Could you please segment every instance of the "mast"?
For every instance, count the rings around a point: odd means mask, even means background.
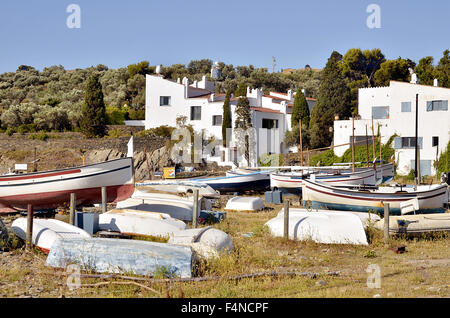
[[[420,177],[418,174],[418,159],[419,161],[418,152],[418,95],[420,94],[416,94],[416,108],[415,127],[415,185],[417,186],[419,182],[418,181]]]
[[[354,117],[352,114],[352,140],[351,144],[352,150],[352,172],[355,172],[355,162],[354,145]]]

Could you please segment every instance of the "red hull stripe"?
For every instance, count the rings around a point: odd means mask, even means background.
[[[312,188],[308,186],[305,186],[310,190],[329,195],[345,198],[367,201],[404,201],[417,197],[413,194],[411,194],[407,197],[402,198],[400,199],[396,199],[368,198],[353,197],[353,196],[344,195],[332,193],[327,192]],[[426,197],[418,197],[418,200],[428,199],[431,198],[444,194],[446,192],[442,192],[437,194]]]
[[[58,172],[42,174],[36,174],[24,176],[16,177],[18,176],[5,177],[1,177],[0,181],[11,181],[22,180],[33,179],[49,177],[64,175],[78,173],[82,172],[81,171],[80,169],[75,169],[77,170],[73,170]]]

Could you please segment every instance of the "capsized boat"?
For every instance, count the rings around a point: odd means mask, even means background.
[[[220,195],[212,188],[206,184],[186,179],[181,180],[161,180],[147,181],[136,183],[136,187],[143,187],[147,192],[151,191],[162,192],[166,192],[178,194],[192,194],[195,189],[199,190],[199,196],[207,197],[212,198],[218,198]]]
[[[163,213],[170,215],[173,218],[185,221],[192,221],[193,211],[193,204],[194,206],[193,198],[182,197],[175,195],[160,193],[148,193],[144,191],[135,191],[132,196],[132,197],[126,200],[118,202],[116,206],[117,209],[129,209],[152,212]],[[211,210],[212,206],[211,201],[203,197],[199,199],[197,207],[198,207],[199,216],[202,210]]]
[[[170,244],[136,240],[126,240],[103,238],[77,239],[58,239],[52,247],[46,261],[46,265],[58,268],[64,268],[71,264],[77,264],[84,270],[90,270],[101,273],[113,273],[130,274],[152,276],[156,273],[162,274],[172,277],[190,278],[192,274],[193,253],[190,247]]]
[[[91,235],[87,232],[77,227],[61,221],[53,219],[34,219],[33,221],[32,244],[47,254],[53,245],[57,240],[62,238],[71,239],[75,239],[79,238],[90,239]],[[12,224],[12,230],[15,235],[24,240],[26,240],[27,223],[27,218],[17,218]]]
[[[215,190],[222,193],[227,192],[242,192],[251,190],[256,191],[268,189],[270,185],[270,171],[260,171],[245,173],[245,171],[241,171],[228,171],[226,176],[222,177],[207,178],[191,179],[191,181],[206,184]]]
[[[64,203],[70,202],[70,193],[76,193],[77,205],[87,205],[101,202],[101,187],[107,187],[107,196],[108,202],[115,202],[126,199],[132,195],[134,188],[132,158],[123,158],[90,165],[59,170],[31,173],[27,174],[4,176],[0,176],[0,208],[8,207],[11,208],[26,209],[28,204],[32,204],[35,209],[47,209],[56,208]]]
[[[137,210],[123,209],[115,209],[99,215],[99,229],[102,230],[119,232],[124,234],[133,235],[153,236],[158,237],[168,237],[173,233],[187,228],[186,224],[182,221],[172,218],[170,215],[163,213],[146,212]]]
[[[225,208],[226,210],[245,211],[256,211],[263,210],[265,206],[264,205],[263,200],[259,197],[244,197],[238,196],[230,199],[227,203]]]
[[[367,212],[372,211],[384,214],[384,208],[383,202],[390,203],[390,214],[401,214],[401,204],[416,197],[418,201],[418,207],[415,213],[438,213],[445,212],[444,203],[447,197],[447,186],[438,184],[417,186],[417,190],[411,187],[384,187],[352,189],[341,186],[332,186],[326,183],[304,180],[303,195],[303,203],[305,208],[338,210]]]
[[[222,253],[231,252],[233,249],[233,243],[231,237],[226,233],[218,229],[207,226],[209,227],[182,230],[172,233],[168,242],[168,243],[189,246],[199,255],[207,259],[218,257]]]
[[[289,209],[289,238],[293,240],[306,240],[310,239],[318,243],[331,244],[343,244],[368,245],[367,239],[362,221],[359,216],[347,212],[327,211],[319,211],[309,212],[303,209]],[[265,225],[269,227],[270,232],[273,236],[284,237],[284,211],[280,213],[276,217],[268,221]]]
[[[306,172],[283,172],[270,174],[270,187],[275,190],[279,189],[288,192],[302,192],[302,188],[304,184],[304,180],[309,179],[332,184],[347,185],[375,185],[376,181],[375,176],[377,172],[373,169],[365,169],[361,171],[349,172],[342,172],[338,170],[330,171],[322,171],[310,173]]]

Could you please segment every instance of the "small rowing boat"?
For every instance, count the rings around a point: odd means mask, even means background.
[[[47,254],[56,240],[64,238],[69,239],[83,238],[87,239],[91,238],[91,235],[82,229],[61,221],[53,219],[34,219],[33,223],[32,244]],[[26,240],[27,223],[27,218],[18,218],[12,224],[12,230],[15,235],[24,240]]]
[[[40,172],[25,174],[0,176],[0,208],[10,208],[27,209],[27,205],[30,204],[36,209],[47,209],[56,208],[65,203],[70,202],[70,193],[76,193],[77,205],[87,205],[101,202],[101,187],[107,187],[107,196],[108,202],[115,202],[126,199],[132,195],[134,188],[132,158],[123,158],[90,165],[59,170]]]
[[[316,209],[325,209],[366,212],[373,211],[383,214],[384,210],[383,202],[390,204],[390,210],[391,214],[401,214],[401,204],[413,199],[418,199],[418,207],[415,213],[436,213],[445,212],[444,203],[448,195],[448,190],[446,185],[425,185],[417,186],[417,190],[412,187],[380,187],[355,189],[351,189],[347,187],[333,186],[326,183],[318,182],[314,182],[310,180],[304,180],[303,195],[304,207]]]

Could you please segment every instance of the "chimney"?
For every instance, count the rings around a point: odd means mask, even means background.
[[[292,100],[292,90],[288,90],[288,91],[287,95],[289,100]]]
[[[188,78],[186,77],[184,77],[182,81],[182,82],[184,86],[184,97],[187,98],[188,98],[189,82]]]
[[[251,94],[251,90],[249,86],[247,86],[247,94],[246,92],[247,97]]]
[[[179,78],[177,78],[177,83],[180,84],[181,83],[181,79]]]
[[[198,88],[198,82],[196,79],[193,83],[193,86],[196,88]]]
[[[434,79],[433,84],[434,87],[439,87],[439,80],[438,79]]]
[[[419,81],[416,73],[414,73],[411,75],[411,79],[410,83],[415,84],[419,84]]]
[[[215,94],[213,93],[211,93],[210,97],[210,101],[213,102],[214,102],[214,100]]]

